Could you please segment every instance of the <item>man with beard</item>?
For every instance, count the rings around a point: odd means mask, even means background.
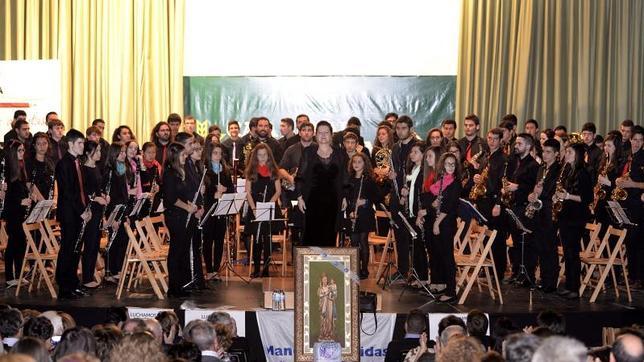
[[[472,175],[481,171],[481,162],[484,158],[483,153],[487,152],[487,147],[484,143],[483,139],[479,137],[480,123],[478,116],[474,114],[468,114],[464,120],[464,128],[465,136],[458,141],[459,146],[462,151],[461,161],[464,165],[464,183],[462,193],[466,198],[473,185]],[[474,159],[477,154],[479,154],[478,158]]]
[[[271,128],[270,121],[265,117],[259,117],[257,120],[257,130],[256,128],[257,137],[251,137],[251,151],[258,143],[264,143],[268,145],[272,152],[275,160],[278,164],[281,160],[282,156],[282,151],[278,141],[274,139],[271,135]]]
[[[161,121],[155,125],[152,131],[151,140],[155,144],[156,148],[156,160],[163,168],[165,164],[167,157],[167,149],[171,142],[171,127],[167,122]]]

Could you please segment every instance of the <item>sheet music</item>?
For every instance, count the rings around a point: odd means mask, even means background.
[[[275,203],[273,202],[256,202],[255,219],[254,221],[269,221],[275,219],[274,215]]]
[[[31,211],[28,217],[25,221],[26,224],[30,224],[42,221],[46,219],[48,214],[50,210],[54,205],[54,200],[42,200],[37,203]]]
[[[627,215],[624,208],[616,201],[607,201],[608,208],[618,224],[623,225],[638,226],[632,222]]]
[[[238,178],[237,180],[236,191],[238,193],[244,193],[246,192],[245,188],[245,184],[246,180],[242,178]]]

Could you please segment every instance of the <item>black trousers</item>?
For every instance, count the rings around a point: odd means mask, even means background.
[[[108,241],[109,248],[107,251],[107,258],[106,271],[111,274],[115,275],[121,272],[126,252],[127,251],[128,237],[124,227],[124,222],[128,222],[126,218],[120,223],[115,236],[113,236],[114,231],[108,233],[108,237],[114,237],[113,242]]]
[[[580,225],[560,224],[559,227],[559,232],[563,248],[565,264],[565,289],[574,292],[578,292],[580,287],[580,282],[581,264],[579,254],[581,247],[580,242],[586,226],[582,224]]]
[[[99,251],[101,234],[100,225],[103,207],[99,205],[94,204],[91,209],[92,211],[92,216],[90,220],[87,224],[84,232],[83,239],[82,268],[82,282],[85,284],[94,281],[94,275]]]
[[[491,248],[492,254],[499,278],[503,279],[507,268],[507,253],[506,255],[507,246],[506,241],[508,237],[508,230],[505,217],[502,210],[500,215],[497,217],[489,217],[488,220],[490,221],[489,228],[497,231],[497,234]]]
[[[55,278],[59,288],[59,292],[64,293],[70,292],[78,287],[79,281],[77,274],[77,270],[80,259],[80,253],[75,252],[75,245],[78,238],[82,222],[82,220],[79,216],[77,220],[65,220],[60,222],[61,232],[61,238],[60,247],[57,260]]]
[[[259,238],[257,238],[257,234],[253,236],[253,269],[254,273],[258,273],[260,269],[260,264],[262,253],[263,253],[264,268],[264,272],[268,272],[269,265],[271,253],[271,243],[272,241],[267,229],[267,227],[265,232],[263,226],[259,234]]]
[[[185,222],[186,218],[185,213],[177,212],[172,209],[166,209],[164,214],[167,227],[170,234],[170,245],[168,253],[168,261],[167,259],[169,290],[171,292],[179,292],[185,285],[189,283],[191,278],[190,271],[190,235],[188,234]]]
[[[409,257],[411,256],[413,266],[420,280],[424,281],[428,280],[428,259],[425,241],[420,229],[415,224],[415,218],[407,218],[408,223],[412,226],[418,237],[413,238],[405,225],[402,221],[396,223],[400,226],[396,235],[395,233],[398,252],[398,269],[404,276],[409,270]],[[405,269],[402,269],[401,264],[404,265]],[[409,247],[413,245],[413,250]]]
[[[456,219],[449,219],[445,218],[439,226],[439,235],[433,235],[433,221],[424,223],[427,225],[426,234],[429,240],[429,246],[431,278],[432,284],[446,284],[446,294],[450,296],[456,295],[456,266],[454,256],[454,238],[457,227]]]
[[[364,277],[368,276],[369,272],[368,268],[369,264],[369,257],[368,232],[360,232],[356,233],[351,233],[351,247],[358,247],[359,252],[360,268],[360,276]]]
[[[227,218],[215,216],[210,218],[204,226],[203,239],[203,256],[207,273],[212,273],[219,270],[223,254],[224,246],[224,240],[226,229]]]
[[[541,280],[541,285],[545,288],[552,288],[556,287],[559,275],[559,266],[557,250],[558,240],[556,230],[551,218],[551,212],[543,212],[545,208],[538,214],[534,217],[537,221],[534,228],[535,232],[534,242],[539,261]]]
[[[24,220],[24,211],[17,210],[7,210],[6,230],[8,236],[7,247],[5,251],[5,277],[6,281],[12,280],[18,278],[21,270],[26,250],[26,238],[22,227],[22,223]]]

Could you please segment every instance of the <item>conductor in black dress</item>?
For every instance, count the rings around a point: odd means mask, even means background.
[[[343,186],[346,179],[347,157],[345,151],[332,147],[331,140],[333,132],[330,122],[320,121],[316,126],[316,139],[317,143],[305,148],[296,177],[296,191],[298,195],[298,207],[305,215],[305,225],[302,243],[308,246],[336,246],[336,236],[340,226],[340,210]]]
[[[68,147],[67,152],[57,164],[55,172],[55,178],[58,185],[57,216],[61,229],[61,243],[57,261],[56,274],[56,281],[59,287],[59,298],[76,298],[89,295],[79,288],[79,280],[76,272],[81,254],[75,252],[75,244],[78,238],[81,227],[83,221],[89,221],[91,217],[91,211],[86,209],[90,199],[85,191],[84,177],[79,156],[83,154],[85,139],[82,133],[72,128],[66,135],[66,140]]]

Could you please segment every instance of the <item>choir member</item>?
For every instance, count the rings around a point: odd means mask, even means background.
[[[319,121],[316,127],[316,143],[304,149],[296,179],[296,192],[298,196],[298,207],[305,216],[305,227],[303,239],[303,244],[311,246],[336,246],[336,236],[340,226],[339,213],[342,195],[342,189],[345,182],[347,160],[345,151],[332,147],[331,138],[333,133],[331,124],[326,121]]]
[[[463,194],[468,195],[473,185],[473,175],[481,172],[481,162],[483,159],[482,154],[489,151],[483,139],[479,137],[480,121],[478,117],[474,114],[468,114],[464,120],[464,128],[465,136],[458,141],[461,151],[461,162],[463,162],[465,166],[464,172],[467,176],[467,180],[463,187]]]
[[[257,202],[269,202],[275,204],[275,212],[277,215],[278,209],[277,201],[279,200],[281,189],[281,184],[279,179],[278,168],[269,145],[261,143],[256,146],[252,150],[247,163],[245,174],[248,206],[251,212],[247,213],[246,224],[250,234],[254,236],[253,253],[253,270],[252,277],[260,277],[260,258],[263,250],[264,258],[263,256],[264,266],[261,276],[266,278],[269,274],[269,270],[271,246],[271,231],[277,231],[275,222],[271,225],[267,222],[260,222],[254,221],[259,217],[263,216],[262,211],[257,209]],[[276,214],[270,218],[279,218]]]
[[[27,159],[27,174],[32,176],[32,182],[35,187],[31,187],[32,199],[36,202],[48,199],[53,195],[54,182],[53,175],[54,177],[55,164],[46,156],[50,146],[50,139],[45,133],[39,132],[34,135],[32,147],[32,156]],[[63,155],[67,151],[63,150]]]
[[[85,140],[82,133],[72,128],[66,135],[65,139],[67,143],[67,152],[56,166],[55,177],[58,187],[57,210],[56,215],[61,227],[61,241],[57,260],[55,277],[59,288],[59,298],[76,298],[89,295],[78,286],[80,282],[77,275],[77,270],[80,256],[75,249],[83,221],[88,222],[91,217],[91,210],[87,209],[89,198],[85,190],[85,185],[79,156],[83,154]]]

